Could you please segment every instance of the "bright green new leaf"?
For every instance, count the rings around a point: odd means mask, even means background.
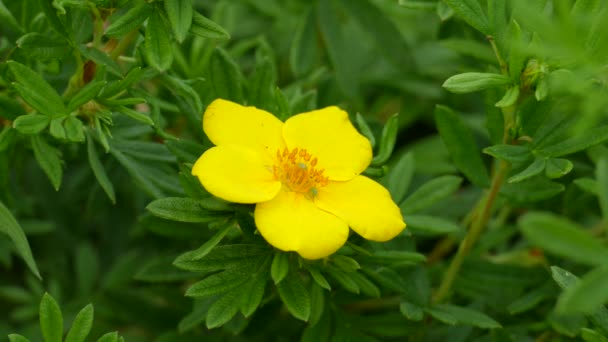
[[[79,312],[75,318],[69,331],[66,337],[65,342],[84,342],[91,329],[93,322],[94,310],[92,304],[88,304]]]
[[[462,178],[450,175],[446,175],[431,180],[421,186],[413,193],[408,197],[404,201],[401,205],[402,210],[404,215],[413,214],[423,210],[454,193],[460,186]]]
[[[119,336],[117,332],[109,332],[100,337],[97,341],[98,342],[119,342]]]
[[[49,133],[54,137],[58,139],[63,140],[67,139],[66,134],[65,127],[64,129],[63,123],[65,119],[65,117],[59,117],[51,120],[49,129]]]
[[[58,150],[50,145],[40,136],[31,136],[31,142],[35,157],[43,171],[45,172],[54,188],[58,191],[62,182],[63,172]]]
[[[24,65],[13,61],[6,62],[15,77],[16,83],[13,85],[25,101],[40,113],[53,117],[67,114],[67,109],[64,104],[62,99],[54,88],[50,86],[48,82],[38,73]]]
[[[311,311],[311,299],[308,291],[304,286],[302,280],[294,269],[276,286],[280,297],[290,313],[296,318],[304,321],[308,321]]]
[[[193,12],[193,0],[165,0],[164,3],[165,12],[166,12],[174,34],[178,42],[183,42],[192,24]]]
[[[447,79],[442,86],[447,90],[454,93],[461,94],[469,93],[496,87],[507,86],[511,81],[507,76],[499,74],[491,73],[468,72],[468,73],[457,74]]]
[[[24,134],[31,135],[38,134],[48,126],[51,120],[49,116],[43,115],[30,114],[28,115],[24,115],[19,117],[13,122],[13,126],[19,133]]]
[[[534,245],[542,248],[548,252],[554,254],[582,263],[592,265],[605,265],[608,261],[608,247],[604,246],[599,240],[595,239],[579,226],[565,218],[557,216],[553,214],[538,212],[531,212],[522,217],[519,222],[520,229],[526,238]]]
[[[31,271],[35,275],[40,279],[40,274],[30,248],[27,238],[22,229],[9,210],[1,201],[0,204],[0,232],[9,236],[15,245],[16,250],[26,263]]]
[[[147,23],[144,42],[145,46],[144,50],[148,61],[153,67],[162,72],[168,69],[171,65],[173,61],[173,47],[168,30],[160,13],[154,12],[149,18]]]
[[[45,342],[62,342],[63,330],[63,317],[59,306],[55,299],[47,293],[45,293],[42,298],[39,309],[40,321],[40,325]]]
[[[502,99],[495,104],[496,107],[500,107],[503,108],[511,106],[515,104],[519,98],[520,90],[519,86],[511,86],[505,93]]]
[[[455,164],[459,170],[463,172],[471,182],[480,187],[489,187],[490,181],[486,168],[482,160],[475,141],[470,131],[458,115],[447,107],[438,105],[434,111],[435,121],[440,135]]]

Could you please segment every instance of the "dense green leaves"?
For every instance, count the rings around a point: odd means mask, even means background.
[[[39,74],[24,65],[10,60],[8,64],[17,82],[13,85],[26,102],[40,113],[53,117],[59,115],[66,114],[67,110],[61,98],[53,87],[51,87],[43,77]]]

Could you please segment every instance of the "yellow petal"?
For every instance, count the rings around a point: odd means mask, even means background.
[[[282,136],[282,130],[283,124],[278,118],[267,112],[254,107],[246,107],[233,102],[221,99],[217,99],[208,106],[203,116],[203,130],[212,142],[216,145],[222,145],[226,144],[246,146],[266,153],[269,156],[274,156],[277,150],[285,147]]]
[[[283,136],[289,150],[295,147],[307,149],[318,161],[319,168],[325,169],[325,174],[331,180],[350,180],[367,168],[372,158],[372,150],[370,142],[356,130],[350,121],[346,112],[337,107],[333,106],[322,109],[296,115],[286,121],[283,130]]]
[[[387,190],[375,181],[363,176],[358,176],[349,181],[343,182],[331,182],[326,186],[319,189],[314,203],[320,208],[334,214],[347,222],[353,230],[366,239],[376,241],[386,241],[398,235],[405,227],[399,207],[395,204]]]
[[[330,255],[340,248],[347,240],[349,230],[347,224],[342,220],[331,214],[317,208],[312,201],[299,193],[282,190],[275,198],[267,202],[257,204],[254,215],[257,228],[267,242],[279,249],[285,251],[296,251],[303,257],[307,259],[317,259]]]
[[[273,174],[258,152],[243,146],[235,145],[220,145],[207,150],[196,162],[192,169],[192,174],[198,177],[201,183],[209,192],[215,196],[231,202],[242,203],[254,203],[267,201],[274,198],[281,188],[281,183],[275,179]]]

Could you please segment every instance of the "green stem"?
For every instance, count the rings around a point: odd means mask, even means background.
[[[484,198],[482,208],[474,219],[468,232],[464,239],[460,244],[457,253],[444,276],[443,280],[439,288],[432,299],[434,303],[440,302],[447,296],[466,257],[479,238],[491,216],[492,209],[499,191],[503,183],[505,177],[509,169],[509,164],[504,161],[500,161],[497,170],[494,174],[492,180],[491,185]]]
[[[508,75],[508,66],[507,64],[502,57],[498,49],[493,36],[487,36],[486,38],[489,42],[496,57],[501,71],[503,75]]]

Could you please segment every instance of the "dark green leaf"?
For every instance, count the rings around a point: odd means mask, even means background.
[[[421,211],[427,208],[441,200],[449,196],[459,188],[463,178],[449,175],[445,175],[431,180],[419,187],[416,191],[406,198],[404,202],[400,206],[405,216]]]
[[[93,322],[94,309],[92,305],[88,304],[79,312],[74,320],[70,329],[66,337],[65,342],[84,342],[91,329]]]
[[[491,34],[487,16],[483,11],[478,1],[479,0],[444,0],[454,11],[456,14],[470,25],[482,33],[487,35]]]
[[[223,325],[233,318],[238,311],[238,301],[240,297],[240,293],[237,289],[229,292],[223,296],[211,305],[207,313],[206,320],[206,326],[210,329],[218,327]]]
[[[408,215],[405,219],[407,225],[407,229],[411,230],[414,234],[427,235],[440,235],[456,233],[462,230],[459,225],[451,221],[439,217],[418,215]]]
[[[216,97],[234,101],[238,103],[243,103],[242,79],[237,65],[227,52],[220,48],[216,48],[211,58],[209,69],[211,80]]]
[[[40,321],[40,325],[45,342],[62,342],[63,330],[63,317],[59,306],[55,300],[47,293],[45,293],[42,298],[39,309]]]
[[[405,301],[407,302],[401,302],[400,305],[400,312],[406,317],[410,320],[416,321],[420,321],[424,318],[424,313],[423,309],[419,306],[415,304]]]
[[[6,206],[0,201],[0,232],[1,232],[9,236],[15,245],[17,251],[26,263],[31,271],[36,277],[41,278],[35,261],[25,234],[20,226]]]
[[[69,46],[65,40],[55,39],[51,37],[34,32],[26,34],[18,39],[16,43],[18,47],[22,49],[32,56],[38,58],[46,60],[53,58],[58,59],[64,59],[69,53]]]
[[[313,14],[309,11],[306,15],[303,15],[296,28],[291,45],[289,53],[289,61],[291,69],[295,75],[301,76],[311,71],[319,57],[319,53],[317,45],[317,40],[315,23]]]
[[[212,212],[211,212],[202,208],[198,200],[188,198],[166,197],[168,198],[159,199],[149,204],[146,208],[148,210],[154,215],[166,219],[181,222],[209,222],[217,219],[219,217]]]
[[[507,76],[499,74],[487,73],[470,72],[455,75],[447,79],[443,84],[444,88],[453,93],[462,94],[483,90],[490,88],[505,86],[510,84],[511,80]]]
[[[206,256],[225,236],[230,230],[234,228],[234,221],[231,220],[227,223],[223,225],[219,228],[218,232],[205,242],[202,246],[195,250],[191,252],[190,256],[192,260],[199,260]]]
[[[524,146],[516,145],[512,145],[500,144],[485,148],[483,152],[492,156],[498,159],[509,161],[511,163],[519,163],[524,162],[531,158],[532,155],[528,147]]]
[[[606,285],[608,282],[608,268],[605,266],[594,269],[580,279],[572,286],[565,290],[559,298],[557,308],[559,312],[568,313],[589,313],[597,311],[604,303],[608,302],[608,294],[606,291]]]
[[[516,103],[519,97],[520,92],[520,88],[517,86],[510,86],[512,87],[508,88],[501,100],[496,103],[495,106],[503,108],[512,106]]]
[[[110,20],[111,24],[107,28],[105,34],[112,37],[121,37],[138,28],[148,17],[152,12],[152,8],[147,3],[143,2],[135,6],[123,13],[117,18],[118,14],[111,17]]]
[[[264,292],[266,284],[266,274],[261,275],[259,274],[256,276],[252,277],[248,283],[242,288],[239,307],[241,312],[243,316],[248,317],[252,315],[261,303],[264,296]]]
[[[510,177],[508,180],[509,183],[516,183],[530,178],[537,175],[542,172],[545,168],[546,163],[546,159],[541,157],[537,157],[529,166],[522,171]]]
[[[425,310],[433,317],[447,324],[453,325],[456,324],[472,325],[484,329],[491,329],[500,328],[502,325],[483,313],[473,309],[444,304],[440,305],[437,305]]]
[[[107,175],[106,171],[100,160],[96,149],[95,148],[93,138],[91,134],[88,134],[87,139],[87,146],[88,160],[95,177],[102,188],[112,203],[116,203],[116,198],[113,184],[112,183]]]
[[[517,203],[526,203],[544,200],[552,197],[564,191],[565,189],[564,185],[549,180],[543,177],[537,176],[539,177],[533,177],[518,183],[506,183],[501,189],[499,193]]]
[[[8,64],[17,82],[14,86],[27,103],[39,112],[52,117],[67,114],[67,109],[64,104],[62,99],[53,87],[51,87],[41,75],[22,64],[9,60]]]
[[[311,268],[309,271],[313,279],[318,285],[327,290],[331,290],[331,287],[326,279],[322,274],[320,271]]]
[[[437,106],[435,110],[435,119],[439,133],[455,164],[467,177],[471,182],[480,187],[489,187],[490,182],[488,174],[485,166],[478,151],[477,145],[470,131],[458,115],[446,106]]]
[[[185,38],[192,24],[193,10],[193,0],[164,0],[164,7],[172,29],[177,41],[181,43]]]
[[[408,190],[414,174],[415,166],[415,161],[413,153],[409,152],[402,155],[394,165],[390,169],[383,182],[387,187],[393,199],[397,203],[402,202]]]
[[[18,32],[22,32],[23,30],[13,15],[3,3],[2,0],[0,0],[0,22],[4,23],[11,27],[13,29]]]
[[[372,160],[371,165],[376,166],[383,165],[389,159],[392,154],[394,148],[399,127],[399,115],[395,114],[389,118],[389,120],[385,123],[380,141],[378,152],[376,156]]]
[[[54,188],[58,191],[62,182],[63,170],[61,165],[61,161],[59,157],[59,151],[55,148],[51,146],[40,136],[32,136],[31,141],[35,157],[43,171],[46,173]]]
[[[608,157],[602,157],[597,163],[595,173],[597,181],[593,189],[595,189],[597,194],[603,218],[608,220]]]
[[[173,61],[173,48],[171,39],[163,19],[159,12],[153,12],[149,18],[145,34],[145,52],[147,59],[151,66],[162,72],[170,68]]]
[[[108,83],[105,81],[94,81],[89,83],[78,91],[78,93],[72,98],[68,104],[68,111],[73,111],[85,104],[96,97],[104,86]]]
[[[296,318],[305,321],[309,320],[311,309],[311,301],[310,296],[307,290],[302,284],[302,280],[296,272],[292,270],[277,286],[277,288],[281,299],[291,314]]]
[[[604,125],[587,130],[584,134],[571,138],[570,138],[551,146],[543,148],[538,152],[550,157],[557,157],[571,154],[601,143],[608,140],[608,126]]]
[[[271,276],[275,284],[279,284],[287,275],[289,270],[289,258],[287,253],[279,251],[276,251],[272,262],[271,269]]]
[[[230,34],[219,25],[197,12],[193,12],[192,24],[190,28],[190,33],[206,38],[221,40],[226,40],[230,39]]]
[[[520,229],[528,240],[533,244],[544,249],[548,252],[579,262],[592,265],[605,265],[608,261],[608,248],[585,232],[582,228],[563,217],[560,217],[553,214],[538,212],[532,212],[527,214],[519,221]]]
[[[20,133],[29,135],[38,134],[48,126],[51,120],[50,120],[49,116],[43,115],[30,114],[18,117],[13,123],[13,127]]]
[[[146,114],[129,108],[127,107],[121,106],[116,110],[121,113],[133,119],[149,125],[153,126],[154,124],[153,120]]]

